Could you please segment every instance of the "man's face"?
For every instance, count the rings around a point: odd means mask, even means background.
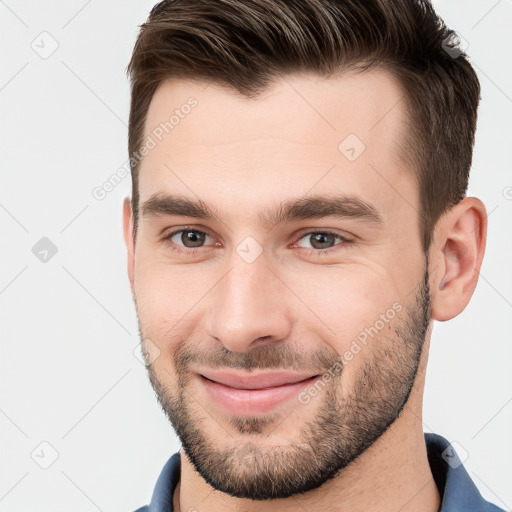
[[[428,273],[418,231],[418,192],[412,173],[399,157],[399,142],[404,140],[404,103],[399,85],[384,71],[349,73],[330,80],[296,75],[277,82],[259,98],[250,100],[225,89],[202,83],[179,81],[162,83],[150,104],[145,133],[158,143],[143,159],[139,179],[140,213],[131,278],[151,382],[182,443],[184,451],[198,472],[215,488],[234,496],[258,499],[284,497],[318,487],[361,454],[390,427],[401,411],[414,383],[430,317]],[[183,211],[184,202],[164,199],[172,195],[204,206],[214,214],[205,219],[197,209]]]

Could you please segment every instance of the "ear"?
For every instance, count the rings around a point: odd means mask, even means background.
[[[476,198],[470,197],[462,200],[441,217],[436,227],[431,252],[429,259],[432,263],[434,280],[431,286],[432,319],[440,321],[445,321],[453,318],[461,313],[469,302],[476,287],[485,250],[487,231],[487,214],[486,209],[482,201]]]
[[[125,197],[123,205],[123,226],[124,238],[127,251],[127,261],[128,275],[132,292],[134,291],[134,270],[135,248],[135,243],[133,235],[133,214],[130,199]]]

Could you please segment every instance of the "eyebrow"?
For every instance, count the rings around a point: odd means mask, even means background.
[[[314,219],[320,219],[325,217],[350,218],[377,225],[383,225],[383,219],[376,208],[371,204],[355,196],[323,194],[290,199],[276,206],[272,206],[258,215],[259,221],[266,227],[270,228],[278,224],[296,221]],[[183,216],[207,220],[220,220],[221,216],[217,210],[199,199],[195,200],[184,196],[159,193],[151,196],[142,204],[142,216]]]

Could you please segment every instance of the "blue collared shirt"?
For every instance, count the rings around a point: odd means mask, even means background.
[[[483,498],[459,459],[455,451],[447,440],[439,435],[427,433],[425,437],[429,462],[433,476],[441,496],[441,507],[439,512],[505,512],[500,508],[488,502]],[[169,459],[162,470],[155,486],[150,505],[139,508],[134,512],[173,512],[173,495],[180,477],[180,455],[178,451]]]

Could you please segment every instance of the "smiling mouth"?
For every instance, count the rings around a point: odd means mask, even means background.
[[[238,374],[226,372],[203,372],[196,375],[209,397],[217,405],[235,414],[243,415],[268,412],[279,406],[298,398],[299,393],[304,389],[314,384],[322,375],[311,375],[286,372],[277,372],[261,374]]]
[[[196,373],[204,378],[231,388],[251,390],[277,387],[284,385],[297,383],[317,376],[319,374],[294,372],[285,370],[268,372],[235,372],[227,370],[222,370],[206,369]]]

